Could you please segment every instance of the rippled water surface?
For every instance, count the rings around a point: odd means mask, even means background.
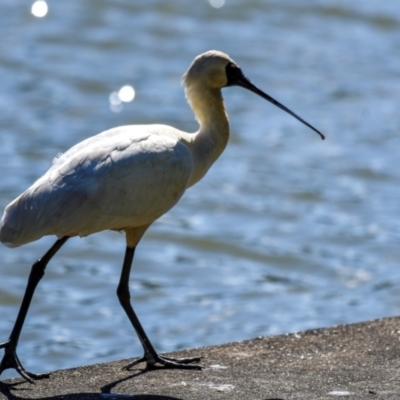
[[[48,1],[48,13],[42,18],[33,16],[29,2],[2,0],[0,19],[1,50],[0,55],[0,205],[2,209],[46,170],[54,156],[87,137],[114,126],[136,123],[163,122],[194,133],[197,127],[180,85],[180,78],[196,54],[214,48],[229,53],[256,84],[323,131],[328,139],[322,142],[315,133],[264,100],[240,88],[223,89],[232,129],[229,146],[205,178],[187,192],[178,205],[153,225],[138,248],[131,278],[132,300],[144,326],[159,351],[167,351],[400,314],[400,199],[400,135],[400,1],[277,0],[175,1]],[[126,246],[122,234],[105,232],[82,239],[71,239],[50,263],[45,277],[39,285],[21,337],[18,354],[27,368],[37,372],[142,355],[141,347],[114,295]],[[0,246],[0,342],[8,337],[22,298],[31,264],[49,248],[55,238],[46,238],[14,250]],[[134,101],[120,102],[117,92],[127,84],[134,89]]]

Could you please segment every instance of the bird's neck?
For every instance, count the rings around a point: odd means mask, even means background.
[[[195,87],[187,89],[186,94],[200,127],[198,132],[194,134],[191,143],[192,153],[194,158],[195,166],[191,181],[190,186],[194,184],[200,180],[224,150],[227,144],[229,137],[229,122],[225,109],[221,91],[216,89],[204,89],[204,87],[198,90]]]

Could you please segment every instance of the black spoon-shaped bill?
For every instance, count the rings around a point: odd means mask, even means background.
[[[226,73],[228,80],[227,86],[239,86],[244,88],[254,93],[267,100],[279,108],[283,110],[310,128],[314,131],[324,140],[325,136],[321,132],[288,108],[264,92],[258,88],[244,75],[242,71],[238,66],[233,63],[229,63],[226,68]]]

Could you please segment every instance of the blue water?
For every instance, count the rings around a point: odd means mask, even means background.
[[[31,3],[3,0],[0,16],[1,51],[0,56],[0,209],[4,207],[47,170],[54,156],[87,137],[116,125],[162,122],[191,132],[198,129],[184,97],[180,79],[196,54],[216,48],[231,55],[253,82],[324,132],[328,138],[322,142],[316,134],[280,110],[241,88],[228,88],[223,91],[231,124],[231,140],[225,152],[200,183],[188,191],[178,205],[152,226],[138,248],[131,277],[132,302],[146,330],[158,351],[169,351],[400,314],[400,175],[399,142],[400,120],[400,1],[226,0],[220,8],[213,7],[209,1],[114,1],[48,2],[48,13],[43,19],[31,15]],[[49,265],[35,295],[17,351],[26,368],[38,372],[142,355],[141,347],[115,296],[125,245],[123,235],[105,232],[82,239],[71,239]],[[55,238],[47,238],[16,249],[0,248],[0,341],[7,339],[18,311],[31,264],[49,248]],[[110,103],[111,95],[126,84],[135,88],[135,100],[115,106]],[[10,370],[1,377],[17,376]]]

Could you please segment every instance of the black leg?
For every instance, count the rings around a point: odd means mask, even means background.
[[[5,353],[0,364],[0,375],[5,369],[13,368],[23,377],[30,382],[33,383],[33,379],[41,379],[46,378],[50,375],[46,374],[37,375],[26,371],[20,362],[16,352],[16,350],[23,325],[35,290],[39,282],[44,275],[46,266],[50,260],[68,239],[68,237],[64,237],[64,238],[57,240],[53,246],[48,250],[44,256],[33,264],[29,277],[26,289],[18,315],[12,331],[9,338],[6,342],[0,344],[0,349],[5,348]]]
[[[135,247],[131,248],[127,247],[120,280],[117,291],[118,298],[123,308],[134,328],[144,349],[144,356],[128,365],[124,369],[128,369],[142,362],[146,362],[148,366],[153,366],[158,363],[166,367],[173,368],[196,369],[202,369],[201,365],[194,365],[190,363],[201,361],[199,357],[184,359],[175,359],[159,355],[158,355],[146,334],[130,302],[129,281],[130,272],[135,250]]]

